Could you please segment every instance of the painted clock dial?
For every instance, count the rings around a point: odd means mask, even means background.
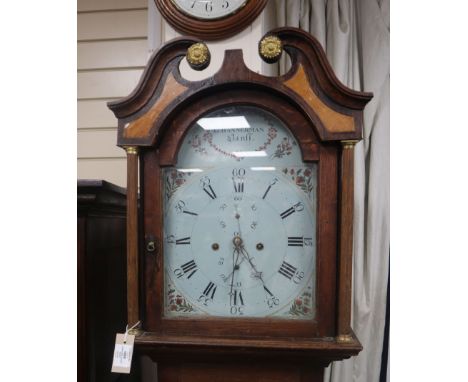
[[[189,131],[180,148],[177,167],[164,170],[164,251],[165,275],[165,316],[203,315],[229,317],[259,317],[313,319],[315,314],[316,250],[316,189],[317,169],[315,164],[304,164],[298,144],[282,121],[262,109],[246,106],[238,106],[219,109],[199,119]]]
[[[209,1],[199,0],[171,0],[181,11],[190,16],[195,18],[211,20],[224,17],[236,12],[246,4],[248,0],[213,0]]]

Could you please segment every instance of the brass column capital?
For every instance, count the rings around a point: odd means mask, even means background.
[[[359,141],[357,140],[343,140],[341,142],[344,150],[345,149],[349,149],[354,147]]]
[[[131,154],[137,155],[138,153],[138,147],[136,146],[125,146],[123,147],[127,153],[128,154],[130,155]]]

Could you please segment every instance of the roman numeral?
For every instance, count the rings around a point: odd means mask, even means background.
[[[292,279],[292,278],[295,274],[297,270],[297,268],[291,265],[285,261],[284,260],[278,272],[290,280]]]
[[[262,198],[263,199],[265,199],[267,195],[271,188],[271,185],[269,185],[264,194]]]
[[[290,207],[290,208],[286,210],[280,214],[281,218],[284,219],[286,218],[295,212],[295,211],[294,207]]]
[[[304,208],[303,204],[300,202],[299,202],[294,205],[280,214],[281,218],[284,219],[291,215],[292,214],[297,211],[302,211]]]
[[[210,281],[209,283],[203,292],[203,295],[209,298],[213,299],[217,288],[215,284],[214,283]],[[210,295],[211,292],[211,297]]]
[[[264,285],[263,287],[266,292],[272,297],[274,296],[270,290]]]
[[[240,305],[244,305],[243,297],[241,291],[235,290],[234,291],[231,295],[231,305],[234,306]]]
[[[180,278],[182,275],[187,274],[190,272],[192,272],[188,275],[187,279],[189,279],[195,274],[198,269],[196,264],[194,260],[192,260],[186,263],[181,266],[182,272],[178,274],[178,278]]]
[[[208,185],[203,188],[203,189],[212,200],[213,198],[213,200],[217,198],[216,194],[213,189],[211,185]]]
[[[179,200],[175,206],[175,209],[177,213],[183,213],[195,216],[198,216],[198,214],[185,209],[186,205],[186,204],[183,200]]]
[[[234,189],[236,193],[243,193],[244,191],[244,184],[243,179],[242,179],[235,181],[234,179],[233,181]]]
[[[190,243],[190,237],[184,237],[186,238],[177,239],[176,241],[176,245],[189,245]]]
[[[288,246],[298,246],[303,247],[304,243],[304,241],[303,237],[288,237]]]
[[[202,188],[208,196],[212,199],[216,199],[216,194],[213,189],[210,183],[211,182],[209,178],[209,177],[206,176],[201,179],[200,180],[200,184]]]
[[[269,185],[264,194],[262,198],[263,199],[265,199],[270,190],[272,186],[278,182],[278,178],[274,178]]]

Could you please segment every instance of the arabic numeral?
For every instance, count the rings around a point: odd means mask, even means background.
[[[307,246],[312,246],[313,244],[312,238],[310,238],[304,237],[304,245]]]
[[[246,173],[245,169],[243,168],[234,168],[232,172],[232,175],[235,177],[244,177]]]
[[[301,203],[303,202],[299,202],[297,203],[292,207],[296,210],[295,211],[299,212],[303,210],[304,209],[304,205]]]
[[[235,305],[231,306],[230,311],[231,315],[243,315],[244,313],[244,311],[243,306],[233,306]]]
[[[184,274],[184,272],[179,268],[175,269],[174,272],[175,276],[177,276],[177,278],[181,278]]]
[[[297,273],[293,276],[292,280],[295,284],[299,284],[302,280],[304,277],[304,272],[300,271],[302,272],[295,272]]]
[[[176,203],[175,208],[175,209],[177,213],[182,213],[184,211],[185,207],[185,202],[181,200],[180,200]]]
[[[278,306],[279,304],[279,299],[275,297],[271,297],[267,299],[267,304],[270,309],[271,309],[275,306]]]
[[[236,289],[231,293],[230,294],[230,305],[231,303],[230,313],[233,315],[243,315],[244,313],[244,299],[241,291]]]

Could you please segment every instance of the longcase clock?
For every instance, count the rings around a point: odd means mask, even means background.
[[[358,354],[362,348],[350,326],[353,213],[353,151],[362,134],[362,110],[373,95],[348,89],[337,80],[319,43],[309,34],[294,28],[279,28],[266,35],[259,43],[259,55],[269,63],[278,60],[284,50],[291,57],[292,67],[283,77],[266,77],[250,71],[245,65],[240,50],[226,51],[222,67],[214,76],[201,81],[191,82],[181,77],[178,64],[185,55],[193,69],[202,70],[209,64],[209,50],[201,41],[181,37],[166,44],[152,57],[136,89],[127,98],[108,104],[119,120],[118,143],[128,154],[127,297],[129,326],[141,320],[136,340],[136,351],[148,354],[157,362],[160,381],[238,381],[242,380],[295,381],[322,381],[324,367],[331,362]]]

